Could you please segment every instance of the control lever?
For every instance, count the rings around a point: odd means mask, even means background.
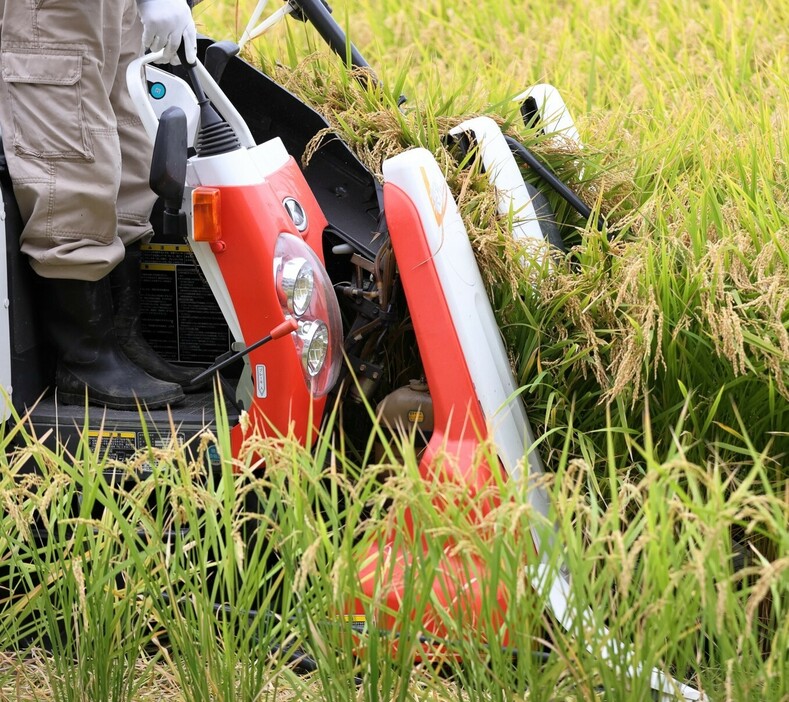
[[[203,381],[215,373],[221,370],[247,355],[252,351],[271,341],[285,336],[297,330],[299,324],[294,317],[287,317],[285,321],[274,327],[267,336],[239,351],[223,357],[216,363],[192,379],[189,385],[198,385]]]
[[[163,112],[160,118],[155,140],[149,180],[150,187],[164,202],[163,233],[167,236],[182,237],[186,231],[185,215],[181,210],[184,192],[187,167],[187,119],[183,110],[177,106],[172,106]]]
[[[230,60],[239,54],[240,49],[237,43],[227,40],[216,42],[207,47],[204,58],[204,66],[218,84]]]
[[[186,60],[183,42],[178,50],[178,56],[191,84],[200,109],[200,124],[195,145],[197,156],[214,156],[241,148],[238,137],[231,127],[213,107],[203,88],[195,68],[195,64],[189,64]]]

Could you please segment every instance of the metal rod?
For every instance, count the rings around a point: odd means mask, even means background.
[[[505,135],[506,140],[512,152],[530,167],[542,179],[552,188],[583,217],[588,220],[594,215],[592,209],[585,203],[578,196],[529,150],[514,138]],[[605,231],[606,222],[600,214],[595,222],[596,228],[601,232]]]
[[[192,379],[189,385],[196,385],[215,373],[223,369],[234,362],[242,358],[254,350],[271,341],[282,337],[294,331],[298,328],[298,323],[293,317],[287,317],[286,320],[275,327],[270,334],[254,343],[214,364]]]
[[[321,0],[289,0],[289,4],[294,5],[298,8],[306,19],[310,21],[324,40],[333,51],[344,60],[348,60],[348,50],[350,50],[350,62],[352,66],[367,70],[377,83],[377,78],[367,62],[355,46],[347,38],[345,33],[333,17],[330,12]]]

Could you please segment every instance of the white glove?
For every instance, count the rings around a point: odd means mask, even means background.
[[[177,51],[183,39],[187,62],[193,64],[196,60],[196,28],[191,13],[191,9],[185,0],[137,0],[138,11],[143,25],[143,44],[145,48],[155,52],[164,49],[164,54],[161,63],[178,63]]]

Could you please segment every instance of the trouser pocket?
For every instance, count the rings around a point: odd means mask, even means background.
[[[41,53],[42,48],[28,50],[2,51],[0,58],[2,62],[2,79],[7,83],[14,129],[13,142],[15,153],[21,157],[46,159],[93,160],[93,150],[89,132],[86,126],[81,93],[82,57],[80,53]]]

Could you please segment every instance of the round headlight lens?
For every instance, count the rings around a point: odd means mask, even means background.
[[[273,271],[277,294],[284,316],[292,315],[298,322],[298,328],[291,336],[305,384],[314,398],[324,397],[334,385],[339,375],[343,359],[342,348],[343,343],[342,320],[336,295],[330,278],[318,255],[310,248],[304,240],[291,233],[283,232],[278,237],[274,248]]]
[[[329,353],[329,331],[327,325],[319,320],[303,323],[298,332],[303,342],[301,356],[303,368],[308,375],[313,378],[319,374],[323,367]]]
[[[297,257],[286,260],[282,268],[282,276],[281,285],[286,298],[288,309],[297,317],[302,316],[308,309],[314,290],[314,276],[312,266],[303,258]]]

